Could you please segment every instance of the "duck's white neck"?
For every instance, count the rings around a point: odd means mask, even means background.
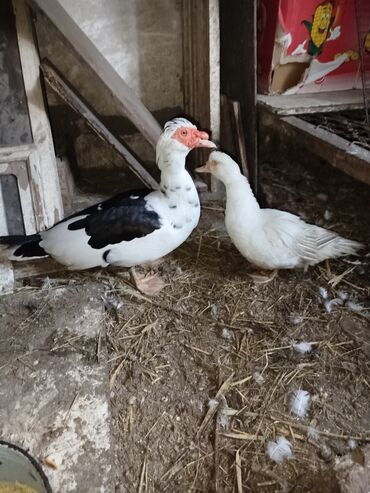
[[[254,212],[260,209],[260,207],[254,195],[247,178],[240,174],[236,178],[225,183],[226,191],[227,204],[227,208],[234,208],[239,210],[239,212]]]
[[[196,189],[193,181],[190,175],[185,168],[186,153],[182,152],[173,152],[162,151],[157,157],[157,162],[158,166],[161,170],[160,188],[163,194],[168,198],[174,197],[188,199],[191,195],[194,200],[194,191],[196,194]]]
[[[150,200],[151,205],[162,211],[163,215],[173,228],[177,245],[186,239],[198,223],[200,215],[200,206],[198,194],[192,178],[185,168],[186,153],[180,153],[176,152],[168,153],[161,152],[156,162],[161,170],[160,190],[154,193]]]

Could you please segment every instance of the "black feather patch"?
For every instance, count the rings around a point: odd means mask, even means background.
[[[107,262],[107,258],[111,250],[109,249],[105,251],[104,252],[102,256],[103,260],[106,262]]]
[[[38,239],[29,241],[27,241],[22,244],[14,251],[13,255],[17,257],[26,258],[41,257],[45,257],[49,255],[45,251],[39,244],[42,238],[38,235]]]
[[[68,218],[76,217],[76,221],[72,222],[68,225],[68,229],[72,231],[81,229],[85,229],[86,234],[91,237],[88,242],[91,247],[99,249],[111,244],[115,244],[125,241],[130,241],[134,239],[148,235],[161,226],[159,215],[155,212],[147,209],[146,204],[145,197],[149,192],[145,190],[135,191],[137,190],[121,194],[106,201],[79,212]],[[83,218],[77,218],[83,215],[87,216]]]
[[[31,235],[18,235],[0,236],[0,244],[8,246],[15,246],[20,245],[27,242],[34,241],[40,241],[41,239],[40,235],[38,234],[33,234]]]

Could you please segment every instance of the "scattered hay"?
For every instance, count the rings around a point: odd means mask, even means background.
[[[249,267],[230,243],[224,230],[222,214],[211,205],[203,213],[203,224],[189,240],[157,267],[159,276],[167,283],[154,299],[136,290],[128,273],[118,269],[109,269],[83,273],[69,273],[58,283],[83,283],[91,277],[103,284],[105,289],[107,339],[110,347],[110,389],[119,439],[118,459],[122,464],[122,492],[185,492],[198,491],[235,492],[309,491],[336,491],[333,468],[335,457],[350,451],[354,441],[360,447],[369,440],[368,396],[370,385],[370,370],[363,339],[368,322],[366,307],[370,291],[362,263],[349,266],[345,260],[338,260],[310,269],[307,273],[282,271],[267,283],[257,284],[247,276]],[[324,215],[320,202],[314,200],[316,181],[310,180],[304,170],[290,169],[289,175],[265,169],[272,187],[280,183],[278,198],[270,205],[297,212],[301,206],[298,197],[304,197],[306,214],[313,223]],[[348,208],[332,214],[331,221],[342,219],[338,233],[366,241],[367,228],[361,230],[357,210],[366,210],[355,202],[351,217]],[[266,445],[279,437],[289,440],[294,450],[294,459],[274,465],[265,454]],[[305,388],[312,397],[308,411],[299,421],[289,413],[290,397],[295,390]],[[325,289],[326,299],[342,299],[328,314],[323,305],[319,286]],[[41,312],[31,316],[21,324],[31,324]],[[361,306],[361,310],[347,307],[348,300]],[[52,278],[44,289],[56,289]],[[333,201],[337,200],[338,187],[333,187]],[[350,230],[357,226],[357,235]],[[349,298],[342,298],[344,289]],[[354,201],[361,195],[353,193]]]

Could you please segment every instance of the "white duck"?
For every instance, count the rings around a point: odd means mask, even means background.
[[[317,226],[306,223],[298,217],[290,213],[274,209],[261,209],[253,193],[246,177],[241,174],[238,164],[227,154],[217,151],[213,151],[205,165],[197,169],[198,172],[209,172],[223,182],[226,188],[226,199],[225,226],[232,241],[241,254],[250,262],[260,268],[271,270],[301,268],[305,269],[326,259],[355,254],[363,245],[359,242],[346,239],[333,232]]]
[[[0,238],[0,244],[10,260],[16,261],[49,256],[72,270],[106,266],[110,265],[128,267],[152,262],[171,252],[186,240],[198,223],[200,214],[200,205],[197,191],[190,175],[185,168],[186,155],[193,149],[199,147],[217,147],[208,138],[208,134],[199,130],[185,118],[176,118],[166,123],[156,147],[156,161],[161,173],[160,189],[155,191],[142,190],[126,192],[69,216],[49,229],[34,235]]]

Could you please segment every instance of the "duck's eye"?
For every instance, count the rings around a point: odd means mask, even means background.
[[[187,130],[182,130],[181,133],[182,136],[187,136],[188,132]]]

